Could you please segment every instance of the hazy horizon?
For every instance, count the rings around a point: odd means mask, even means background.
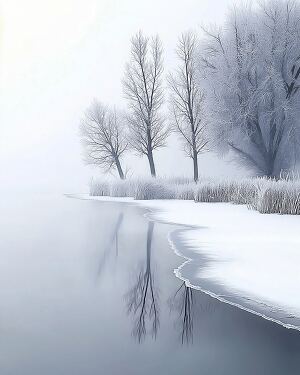
[[[85,109],[94,98],[110,105],[125,107],[121,82],[125,64],[129,57],[130,37],[140,29],[148,35],[159,33],[164,46],[165,73],[171,70],[176,62],[175,51],[177,39],[181,32],[192,29],[200,32],[200,26],[223,21],[231,1],[197,1],[193,0],[168,2],[155,0],[151,2],[129,0],[123,1],[103,1],[91,0],[88,5],[82,0],[60,0],[41,2],[34,0],[23,2],[19,0],[1,1],[1,108],[0,165],[3,184],[0,188],[42,191],[81,191],[86,188],[91,176],[102,174],[95,168],[86,167],[82,161],[82,150],[78,133],[78,126]],[[181,150],[181,144],[172,136],[168,143],[168,147],[154,154],[159,175],[177,175],[192,176],[192,165]],[[228,165],[211,153],[199,156],[199,174],[219,175],[240,173],[234,165]],[[131,155],[125,162],[131,169],[131,173],[149,175],[147,160]]]

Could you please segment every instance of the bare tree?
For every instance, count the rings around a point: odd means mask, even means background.
[[[275,177],[280,176],[281,171],[293,168],[300,155],[299,97],[300,73],[300,7],[294,0],[276,1],[270,0],[261,3],[259,8],[241,7],[233,9],[224,29],[214,30],[205,30],[206,36],[202,46],[201,58],[207,97],[207,112],[211,115],[210,132],[220,152],[225,153],[231,151],[242,164],[254,170],[257,174]]]
[[[203,107],[204,95],[199,86],[199,80],[196,76],[197,71],[196,62],[196,37],[192,32],[188,32],[181,35],[177,49],[177,54],[180,65],[175,74],[169,74],[168,81],[171,92],[171,106],[174,122],[174,128],[182,137],[184,144],[184,149],[187,154],[193,161],[194,180],[198,182],[198,155],[206,150],[207,143],[206,124],[204,120]]]
[[[124,172],[120,162],[123,155],[128,148],[128,144],[125,133],[124,126],[125,121],[121,122],[121,115],[98,102],[94,101],[90,108],[86,111],[85,116],[81,123],[81,133],[82,139],[85,149],[85,160],[87,164],[91,164],[98,165],[108,171],[112,169],[117,169],[120,178],[124,180]]]
[[[130,141],[131,145],[139,154],[147,156],[152,176],[156,176],[155,164],[153,157],[153,151],[165,145],[166,138],[169,134],[169,130],[165,125],[164,120],[161,114],[160,110],[163,103],[162,80],[163,65],[162,56],[162,47],[159,38],[155,37],[150,40],[140,32],[131,39],[131,58],[125,69],[125,77],[123,81],[124,91],[126,97],[129,103],[131,112],[128,118],[130,131]]]

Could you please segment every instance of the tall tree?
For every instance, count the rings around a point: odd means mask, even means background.
[[[131,58],[125,69],[125,77],[123,81],[124,91],[130,107],[129,123],[130,133],[130,141],[131,145],[139,154],[147,156],[149,163],[151,175],[155,177],[156,173],[155,165],[153,155],[153,151],[165,145],[166,138],[169,134],[169,129],[166,127],[160,110],[163,103],[162,80],[163,67],[161,42],[157,36],[150,40],[140,32],[131,39]]]
[[[226,28],[215,30],[206,30],[206,37],[203,42],[201,61],[207,98],[207,112],[211,115],[210,132],[220,152],[232,152],[242,164],[254,170],[257,174],[278,177],[282,170],[291,169],[299,158],[300,125],[299,121],[300,109],[299,93],[300,73],[300,16],[299,5],[293,1],[276,1],[270,0],[257,7],[242,7],[233,9],[226,24]]]
[[[92,105],[88,109],[85,114],[84,118],[81,123],[81,133],[83,144],[85,148],[85,160],[87,164],[91,164],[98,165],[108,171],[114,169],[116,169],[121,179],[125,178],[124,172],[121,163],[121,159],[128,148],[128,143],[126,139],[125,128],[124,129],[125,122],[121,115],[98,102],[94,101]]]
[[[185,152],[193,161],[194,180],[198,182],[198,155],[206,150],[208,144],[206,131],[206,123],[204,119],[203,108],[204,95],[199,86],[199,79],[197,79],[196,52],[196,38],[193,33],[188,32],[181,35],[176,52],[178,57],[180,66],[175,73],[168,76],[168,81],[171,92],[171,110],[173,115],[174,129],[179,133],[182,138]]]

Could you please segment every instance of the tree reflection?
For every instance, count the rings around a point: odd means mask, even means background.
[[[189,287],[183,282],[174,295],[170,301],[170,306],[172,311],[177,311],[180,330],[180,338],[182,344],[190,344],[193,340],[193,307],[194,303],[193,296],[193,289]]]
[[[154,222],[149,222],[148,224],[146,250],[146,263],[142,265],[137,277],[137,279],[134,285],[126,295],[128,314],[132,314],[134,319],[134,327],[132,332],[134,337],[136,337],[139,342],[143,341],[147,333],[147,327],[149,327],[152,337],[156,338],[157,333],[159,326],[158,292],[155,290],[154,279],[154,275],[151,269],[151,259],[152,241],[154,226]]]
[[[97,276],[99,278],[104,268],[108,258],[110,255],[113,248],[115,248],[115,256],[118,257],[118,251],[119,251],[118,247],[118,243],[119,231],[123,221],[124,217],[124,215],[122,211],[118,216],[118,218],[114,227],[113,226],[113,231],[109,240],[108,244],[103,253],[100,259],[98,266]]]

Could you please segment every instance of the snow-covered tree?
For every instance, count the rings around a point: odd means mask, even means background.
[[[165,145],[165,141],[169,134],[169,130],[165,125],[163,117],[161,114],[161,107],[163,103],[162,76],[163,71],[162,50],[161,42],[157,36],[150,40],[140,32],[131,39],[131,58],[126,66],[125,77],[123,81],[124,91],[130,107],[130,115],[128,116],[130,132],[129,140],[131,145],[139,154],[147,156],[149,163],[151,175],[155,177],[156,173],[155,165],[153,155],[153,151]]]
[[[198,155],[205,151],[207,145],[206,122],[204,117],[203,108],[204,95],[199,86],[199,79],[197,79],[196,52],[196,37],[192,32],[188,32],[181,35],[176,52],[179,62],[179,66],[177,70],[174,74],[170,74],[168,78],[169,87],[171,91],[171,109],[173,120],[173,127],[178,134],[182,137],[185,152],[193,161],[194,180],[198,182]]]
[[[299,5],[293,1],[280,1],[272,0],[251,8],[247,6],[233,9],[224,27],[217,30],[204,30],[206,35],[201,46],[200,66],[206,91],[207,114],[209,113],[210,132],[219,151],[224,153],[232,151],[244,165],[254,170],[259,174],[269,176],[278,176],[282,170],[293,168],[300,154],[299,142],[300,134],[300,99],[298,90],[300,81],[300,16]]]
[[[121,165],[121,159],[128,148],[128,143],[126,137],[124,117],[115,110],[112,110],[95,100],[87,110],[81,124],[80,130],[85,152],[85,160],[87,164],[92,164],[97,165],[106,170],[116,169],[121,179],[125,177],[123,169]]]

